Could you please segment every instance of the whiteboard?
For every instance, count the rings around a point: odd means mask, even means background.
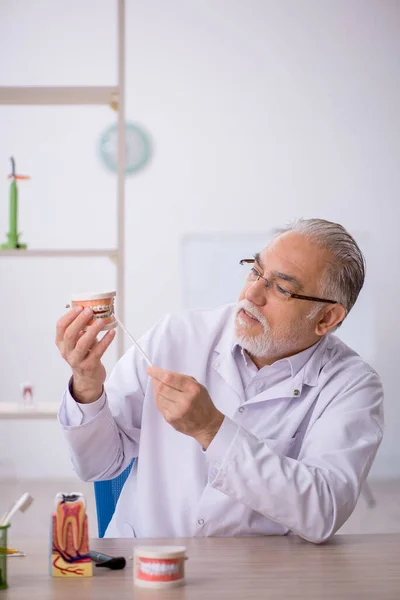
[[[181,246],[181,278],[182,304],[185,309],[210,308],[229,303],[235,302],[244,283],[244,272],[238,262],[243,258],[250,258],[258,251],[262,250],[272,238],[276,230],[263,233],[249,234],[196,234],[183,236]],[[374,316],[371,286],[367,273],[366,281],[356,304],[342,325],[335,333],[339,337],[348,345],[357,352],[368,362],[373,363],[374,355]],[[353,233],[354,237],[368,259],[368,236],[364,233]]]

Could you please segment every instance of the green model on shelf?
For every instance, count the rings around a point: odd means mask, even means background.
[[[18,193],[17,180],[24,180],[29,179],[29,176],[20,175],[16,175],[15,165],[15,161],[13,157],[10,158],[12,167],[11,173],[8,177],[12,180],[10,186],[10,205],[9,224],[8,241],[1,245],[1,249],[25,249],[27,245],[19,243],[18,224]]]

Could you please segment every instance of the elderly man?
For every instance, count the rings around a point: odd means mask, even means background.
[[[101,358],[114,336],[113,330],[97,341],[101,323],[95,323],[83,332],[92,312],[72,310],[62,317],[57,326],[57,346],[74,373],[58,413],[77,473],[82,479],[91,481],[115,478],[137,457],[123,490],[106,535],[116,537],[244,536],[294,533],[316,544],[332,536],[351,515],[382,438],[383,418],[383,392],[378,374],[334,334],[355,303],[364,281],[364,258],[356,243],[343,227],[320,219],[297,221],[252,258],[242,261],[249,274],[238,303],[214,309],[191,311],[179,316],[167,316],[139,341],[154,366],[149,368],[134,346],[118,362],[107,383]]]

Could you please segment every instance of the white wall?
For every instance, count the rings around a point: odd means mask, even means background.
[[[150,168],[127,182],[127,229],[126,327],[139,335],[165,312],[177,309],[181,305],[180,245],[183,234],[213,232],[258,233],[280,225],[297,216],[317,216],[338,221],[353,231],[363,231],[369,234],[374,250],[368,265],[368,276],[373,283],[376,324],[376,365],[386,388],[386,437],[374,469],[376,476],[400,476],[400,407],[397,399],[399,266],[400,118],[399,37],[400,5],[394,0],[251,0],[127,1],[127,117],[143,124],[154,137],[155,154]],[[30,247],[109,246],[115,242],[115,219],[112,213],[116,180],[99,165],[96,155],[96,138],[114,119],[108,108],[52,108],[0,108],[0,170],[6,175],[9,154],[15,153],[19,170],[32,174],[32,181],[21,184],[21,228]],[[0,84],[106,84],[115,82],[115,12],[112,0],[55,0],[0,0]],[[1,360],[0,401],[18,395],[18,382],[35,377],[44,400],[56,400],[69,374],[53,347],[54,320],[62,310],[62,300],[82,282],[112,282],[112,269],[104,263],[73,263],[68,274],[66,265],[18,263],[3,258],[0,262],[2,287],[0,309],[5,318],[0,346]],[[56,433],[56,423],[31,428],[15,443],[15,425],[0,421],[0,456],[9,456],[13,444],[30,446],[29,457],[15,462],[17,473],[24,475],[69,471],[64,458],[44,464],[38,442],[41,435],[49,435],[55,457],[65,452]],[[7,181],[0,177],[0,230],[7,230]],[[33,317],[21,299],[36,297],[44,289],[48,305],[36,301]]]

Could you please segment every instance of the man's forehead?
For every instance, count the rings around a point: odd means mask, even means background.
[[[272,270],[289,271],[294,275],[304,278],[320,272],[325,266],[327,262],[327,252],[308,239],[298,234],[291,233],[282,235],[271,242],[260,252],[260,259],[267,268]]]

